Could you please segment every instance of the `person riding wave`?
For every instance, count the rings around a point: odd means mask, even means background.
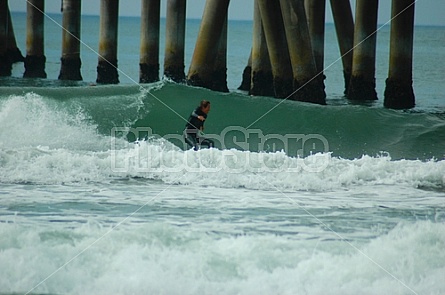
[[[206,100],[202,100],[199,105],[191,114],[186,125],[184,132],[184,139],[186,143],[196,151],[201,146],[214,147],[214,142],[209,139],[204,137],[202,132],[204,129],[204,123],[210,110],[210,102]]]

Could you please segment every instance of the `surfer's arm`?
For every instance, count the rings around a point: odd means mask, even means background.
[[[193,111],[191,115],[193,117],[197,118],[202,121],[206,120],[205,119],[203,116],[197,114],[196,111]]]

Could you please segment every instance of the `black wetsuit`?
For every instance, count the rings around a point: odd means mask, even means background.
[[[199,107],[195,109],[191,114],[186,125],[186,129],[189,130],[200,130],[203,128],[205,119],[202,121],[197,117],[202,116],[206,119],[207,118],[207,114],[202,111],[200,107]]]
[[[206,117],[207,119],[207,114],[202,111],[200,107],[197,107],[191,114],[186,125],[184,132],[184,137],[185,141],[188,145],[198,151],[199,145],[205,145],[209,147],[213,147],[214,145],[213,141],[199,136],[199,131],[203,129],[204,124]],[[202,116],[205,118],[202,122],[198,117]]]

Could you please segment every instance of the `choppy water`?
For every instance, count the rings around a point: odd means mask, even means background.
[[[121,85],[87,86],[95,77],[96,58],[84,52],[83,83],[62,83],[54,80],[58,74],[59,42],[48,42],[48,80],[19,78],[22,64],[15,65],[13,77],[0,79],[0,248],[0,293],[107,294],[443,294],[445,270],[445,151],[444,78],[438,65],[442,62],[444,28],[417,28],[416,35],[414,83],[418,104],[411,112],[383,109],[381,100],[367,105],[350,104],[341,97],[343,84],[340,64],[327,70],[328,106],[282,101],[266,97],[250,97],[236,90],[251,46],[243,41],[250,33],[249,22],[233,22],[229,52],[229,87],[233,90],[227,94],[165,82],[139,86],[123,79]],[[206,133],[221,137],[217,149],[194,151],[184,150],[176,136],[180,138],[185,118],[203,97],[212,101],[212,109],[206,124]],[[132,52],[137,36],[127,34],[121,43],[119,63],[129,76],[137,75],[137,53]],[[377,84],[381,92],[386,72],[387,29],[379,35]],[[86,41],[95,42],[94,26],[98,19],[89,16],[85,21],[92,34],[84,33]],[[338,50],[333,39],[328,40],[327,60],[334,61]],[[136,23],[135,19],[122,18],[120,30],[126,33]],[[193,30],[200,23],[192,20],[188,43],[193,49]],[[15,28],[19,43],[25,31],[18,22]],[[59,35],[59,30],[47,22],[48,35]]]

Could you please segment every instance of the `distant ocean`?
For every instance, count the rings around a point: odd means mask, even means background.
[[[238,90],[251,48],[252,21],[230,21],[228,35],[228,94],[164,81],[139,86],[139,18],[119,18],[118,62],[120,85],[95,85],[98,47],[99,16],[83,16],[81,37],[86,46],[81,47],[83,82],[62,82],[57,80],[60,69],[61,28],[45,17],[45,47],[47,79],[23,79],[23,63],[13,64],[13,76],[0,79],[0,294],[280,294],[445,294],[445,74],[445,27],[415,27],[413,72],[416,107],[410,110],[392,110],[383,108],[383,93],[388,70],[389,48],[389,25],[380,29],[377,35],[376,80],[379,101],[359,104],[345,100],[341,61],[333,24],[326,24],[325,64],[327,107],[266,97],[255,97]],[[211,100],[212,109],[206,122],[206,133],[217,141],[217,149],[187,150],[180,141],[185,121],[201,99]],[[188,19],[186,29],[186,75],[191,61],[200,21]],[[18,47],[26,54],[26,14],[12,13]],[[160,67],[162,76],[165,20],[161,20]],[[49,16],[61,24],[60,14]]]

